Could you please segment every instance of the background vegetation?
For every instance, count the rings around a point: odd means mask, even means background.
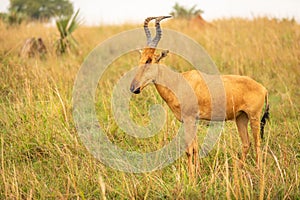
[[[270,92],[271,118],[266,127],[265,139],[262,143],[264,165],[262,175],[256,171],[254,149],[252,148],[244,169],[239,169],[236,164],[241,147],[241,143],[234,123],[228,121],[219,141],[209,156],[200,160],[200,167],[195,184],[189,184],[186,165],[186,156],[182,157],[169,167],[152,173],[136,174],[125,173],[111,169],[93,158],[80,142],[72,118],[72,90],[74,81],[81,64],[90,51],[98,44],[114,34],[137,27],[142,27],[142,23],[137,25],[81,27],[73,34],[80,46],[79,52],[61,55],[56,54],[55,42],[59,35],[55,27],[46,27],[39,23],[34,26],[23,25],[8,27],[0,21],[0,188],[0,199],[156,199],[257,199],[260,195],[267,199],[300,199],[300,125],[299,121],[300,101],[300,26],[293,21],[263,18],[248,20],[234,18],[214,21],[208,26],[203,27],[185,20],[170,20],[162,26],[183,32],[191,37],[204,47],[215,62],[222,74],[237,74],[250,76],[265,86]],[[134,120],[141,125],[146,125],[149,105],[160,102],[167,110],[168,118],[163,130],[154,137],[146,140],[137,140],[128,136],[117,127],[111,114],[110,96],[114,85],[125,72],[137,65],[139,57],[136,51],[119,58],[112,64],[99,84],[96,103],[99,121],[111,141],[125,149],[144,151],[159,149],[175,135],[179,124],[153,87],[146,88],[140,95],[132,98],[131,114]],[[43,38],[48,50],[46,58],[20,58],[18,54],[25,39],[34,36]],[[183,71],[190,67],[181,67],[187,63],[174,55],[170,55],[164,61],[179,71]],[[198,133],[200,141],[206,131],[206,125],[200,123]]]
[[[171,15],[175,18],[187,19],[191,19],[193,17],[203,14],[203,11],[201,9],[197,9],[197,5],[195,5],[189,8],[187,8],[178,4],[179,3],[175,3],[175,6],[174,4],[173,9],[170,14]]]
[[[15,25],[19,25],[26,22],[26,23],[34,21],[47,22],[54,18],[59,19],[70,17],[74,12],[73,4],[68,0],[50,0],[52,1],[46,0],[10,0],[9,8],[9,12],[0,12],[0,19],[5,22],[10,26]]]
[[[50,0],[52,1],[44,0],[10,0],[10,6],[9,8],[10,12],[15,12],[20,13],[26,15],[29,19],[34,20],[40,20],[47,21],[51,18],[54,17],[69,16],[73,14],[73,7],[72,3],[68,0]]]

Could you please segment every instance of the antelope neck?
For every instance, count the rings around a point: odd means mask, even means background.
[[[160,95],[167,103],[173,100],[175,96],[173,95],[178,92],[176,90],[180,89],[179,88],[180,79],[182,79],[183,78],[181,74],[177,72],[175,72],[167,67],[163,65],[160,65],[158,68],[158,75],[154,83],[157,90]]]

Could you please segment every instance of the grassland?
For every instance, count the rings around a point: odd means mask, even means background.
[[[81,27],[74,35],[79,44],[80,51],[68,55],[58,56],[54,53],[54,42],[58,36],[56,29],[39,24],[23,25],[16,27],[8,27],[0,21],[0,175],[0,199],[182,199],[257,199],[261,196],[265,199],[300,199],[300,89],[300,25],[292,21],[261,18],[251,20],[235,19],[214,20],[209,27],[198,27],[185,21],[174,20],[164,23],[164,27],[176,30],[188,35],[204,47],[215,62],[222,74],[237,74],[250,76],[265,86],[270,93],[271,118],[266,127],[265,139],[262,143],[263,157],[264,164],[262,174],[256,173],[254,149],[251,149],[244,169],[238,168],[235,162],[238,158],[241,144],[235,125],[231,122],[227,123],[219,141],[212,152],[206,157],[200,160],[200,167],[196,183],[190,184],[188,180],[185,155],[168,167],[151,173],[134,174],[117,171],[106,166],[92,157],[79,139],[72,117],[72,91],[77,72],[88,53],[98,44],[117,33],[142,26],[138,25],[104,26],[94,27]],[[138,54],[133,52],[116,60],[107,71],[107,76],[99,82],[96,103],[99,122],[112,142],[128,150],[152,151],[160,148],[174,137],[179,125],[153,87],[146,88],[139,96],[133,97],[131,114],[134,120],[141,125],[145,125],[149,120],[147,116],[149,106],[154,103],[162,104],[168,113],[167,122],[162,131],[152,138],[145,140],[138,140],[128,136],[117,127],[111,112],[110,96],[114,85],[124,72],[128,71],[138,63]],[[43,59],[36,58],[24,59],[17,56],[25,39],[33,36],[43,38],[48,48],[49,54]],[[164,61],[180,71],[185,69],[180,66],[185,61],[178,61],[173,55]],[[201,124],[198,131],[199,138],[206,132],[206,126]]]

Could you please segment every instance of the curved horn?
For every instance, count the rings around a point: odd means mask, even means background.
[[[169,18],[173,16],[161,16],[159,17],[154,18],[156,19],[155,25],[156,27],[156,33],[155,37],[152,41],[150,45],[151,47],[155,47],[157,46],[159,41],[160,41],[162,35],[162,31],[160,25],[160,21],[166,18]]]
[[[152,40],[151,37],[151,33],[148,27],[148,23],[152,20],[157,18],[155,17],[149,17],[145,19],[144,24],[144,28],[147,39],[147,45],[149,46]]]

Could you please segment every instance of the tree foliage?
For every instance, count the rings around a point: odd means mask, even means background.
[[[11,26],[14,25],[19,25],[24,21],[22,20],[26,19],[26,16],[20,13],[19,13],[12,11],[13,12],[5,13],[0,13],[0,19],[4,22]]]
[[[173,9],[171,13],[170,14],[175,18],[191,19],[193,17],[201,14],[204,12],[200,9],[196,9],[197,5],[192,6],[191,8],[187,8],[178,4],[177,2],[173,7]]]
[[[10,12],[14,12],[21,13],[27,15],[30,19],[47,20],[48,20],[53,17],[58,16],[68,16],[72,15],[73,11],[73,7],[72,3],[68,0],[10,0],[10,6],[9,8]]]

